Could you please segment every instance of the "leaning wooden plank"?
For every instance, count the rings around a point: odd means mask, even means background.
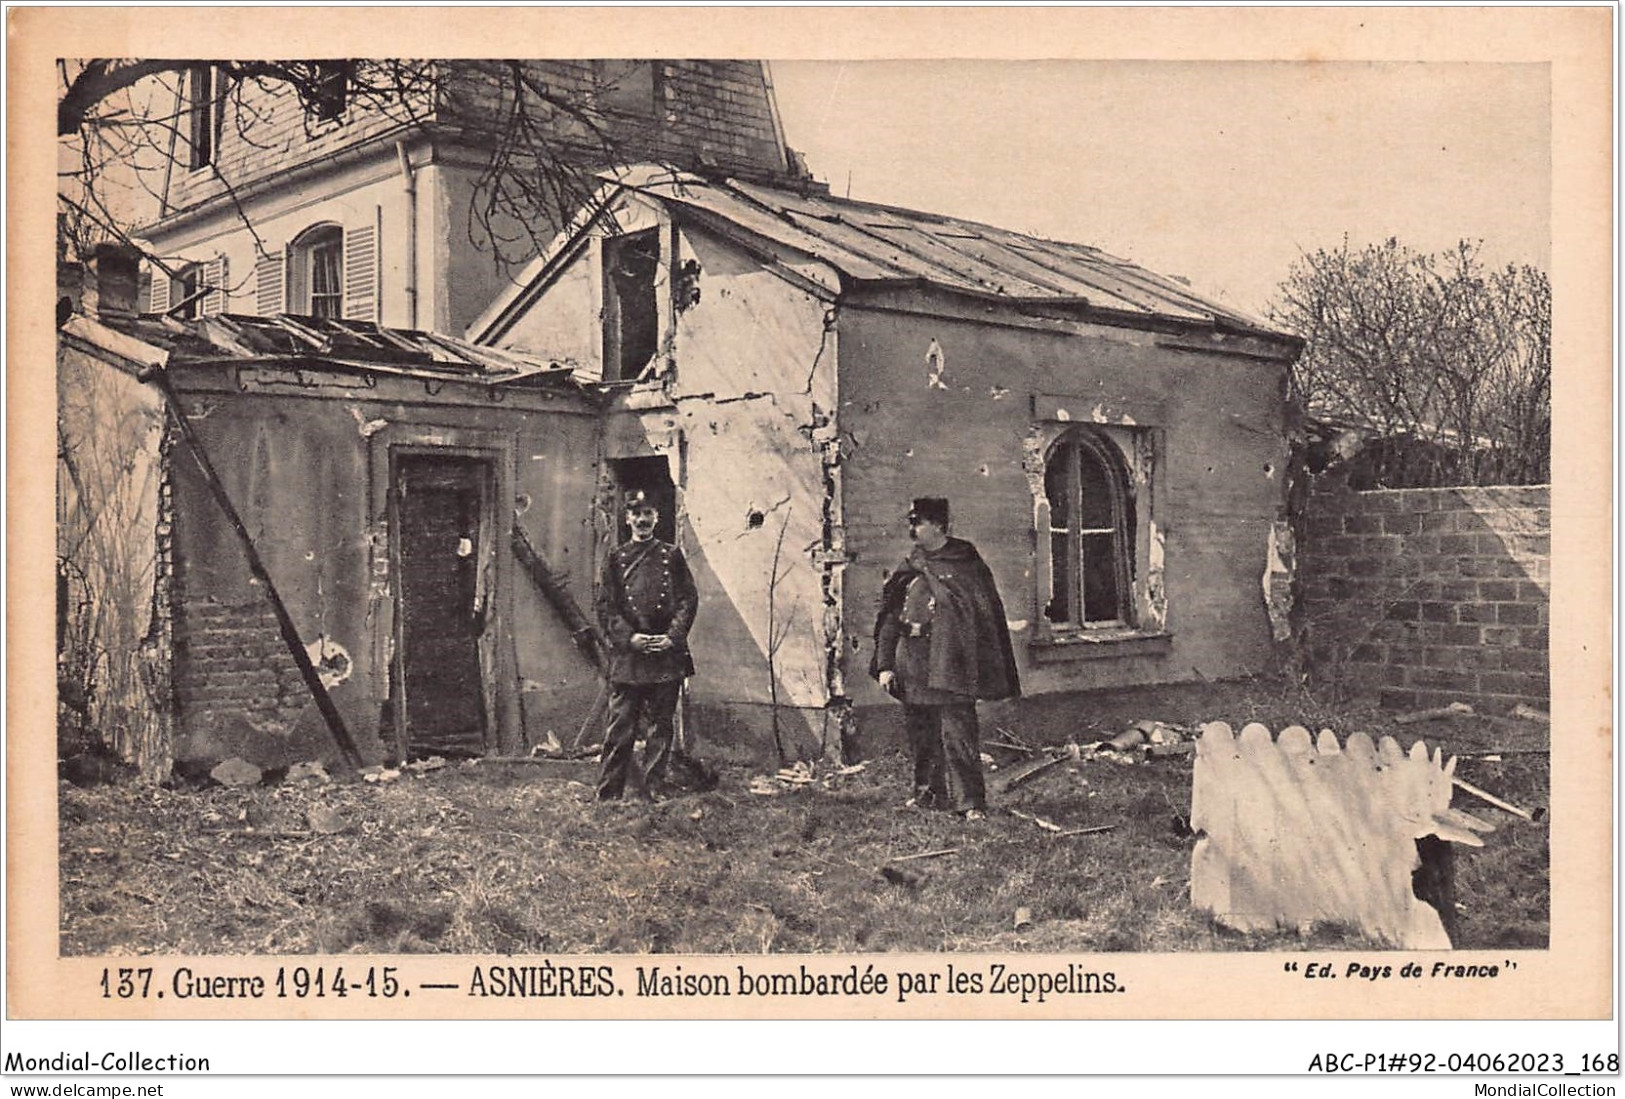
[[[143,370],[138,380],[154,384],[167,402],[170,412],[216,503],[236,535],[250,571],[262,586],[277,623],[280,635],[344,761],[355,771],[363,766],[362,755],[331,698],[282,599],[274,582],[260,556],[256,545],[187,416],[163,366],[153,365]]]

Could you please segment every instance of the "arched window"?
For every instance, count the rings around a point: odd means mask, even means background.
[[[343,314],[343,230],[339,225],[323,224],[307,230],[295,239],[290,246],[288,262],[288,311],[322,318],[340,318]]]
[[[1044,475],[1049,518],[1051,597],[1043,613],[1053,626],[1062,628],[1129,627],[1135,625],[1133,584],[1134,510],[1126,468],[1114,444],[1085,428],[1076,428],[1061,436],[1053,445],[1046,460]]]

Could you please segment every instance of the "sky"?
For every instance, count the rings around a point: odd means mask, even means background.
[[[770,68],[787,140],[835,194],[955,216],[1096,247],[1166,275],[1184,277],[1203,295],[1259,316],[1297,257],[1348,240],[1355,248],[1393,237],[1419,251],[1441,252],[1462,239],[1481,240],[1486,261],[1550,267],[1550,85],[1547,65],[1498,63],[958,61],[811,62],[774,60]]]

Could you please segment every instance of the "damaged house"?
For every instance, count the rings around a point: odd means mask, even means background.
[[[762,759],[859,752],[898,712],[864,674],[879,589],[908,547],[903,517],[913,496],[949,496],[956,531],[980,546],[1005,600],[1024,687],[1022,721],[1064,720],[1079,691],[1259,673],[1274,657],[1268,578],[1286,579],[1276,540],[1285,501],[1287,374],[1299,341],[1105,252],[944,217],[834,198],[799,175],[758,62],[665,62],[627,73],[621,114],[693,121],[638,133],[654,166],[619,171],[513,282],[496,275],[456,220],[479,173],[455,119],[479,98],[449,96],[427,128],[403,129],[341,112],[274,156],[215,121],[206,77],[191,85],[206,147],[147,236],[165,259],[139,302],[132,258],[103,248],[59,331],[59,624],[62,710],[150,773],[238,756],[267,769],[310,758],[392,761],[427,755],[509,754],[591,732],[602,699],[590,615],[597,562],[621,534],[620,497],[637,488],[662,501],[662,536],[683,546],[701,591],[684,728],[699,750]],[[233,196],[207,172],[208,158],[236,158]],[[591,83],[597,62],[537,62]]]
[[[1300,341],[1093,247],[1049,241],[951,218],[834,198],[815,186],[775,187],[651,168],[624,174],[466,333],[474,344],[566,358],[608,395],[600,442],[607,471],[663,493],[700,586],[702,612],[693,637],[700,674],[690,683],[690,727],[719,741],[775,745],[784,756],[824,751],[896,718],[866,674],[870,629],[883,580],[908,549],[903,517],[913,496],[949,496],[956,530],[979,545],[1001,588],[1022,668],[1024,719],[1064,713],[1067,696],[1090,689],[1259,673],[1273,657],[1267,576],[1283,567],[1276,541],[1285,504],[1287,375]]]
[[[512,751],[545,738],[549,719],[589,711],[599,685],[590,628],[571,591],[587,591],[595,546],[597,409],[560,365],[418,332],[338,319],[220,315],[189,322],[134,313],[135,257],[104,246],[81,311],[59,329],[59,628],[64,704],[79,698],[85,721],[148,773],[166,774],[171,761],[210,763],[235,756],[267,768],[307,759],[385,760]]]

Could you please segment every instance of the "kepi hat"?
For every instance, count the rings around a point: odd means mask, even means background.
[[[948,528],[950,520],[950,511],[948,499],[940,497],[922,497],[914,499],[909,514],[909,519],[933,522],[944,530]]]

